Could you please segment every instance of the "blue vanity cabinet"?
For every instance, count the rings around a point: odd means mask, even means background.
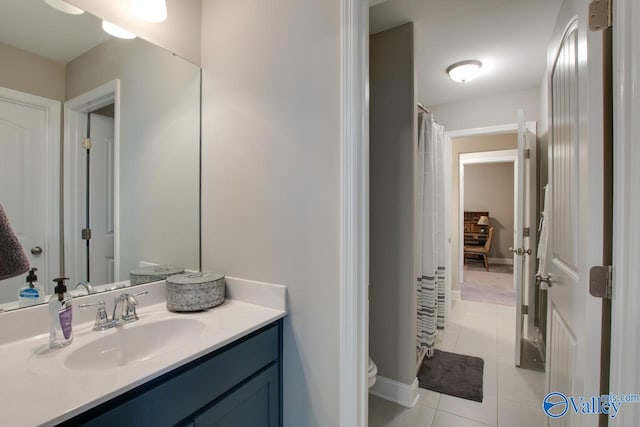
[[[61,424],[67,426],[103,426],[160,427],[165,426],[232,427],[282,427],[282,319],[271,324],[241,339],[157,378],[71,419]]]

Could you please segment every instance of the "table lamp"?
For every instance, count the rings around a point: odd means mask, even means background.
[[[489,218],[489,217],[485,215],[481,215],[477,223],[477,225],[481,226],[480,232],[484,233],[486,232],[486,226],[490,225]]]

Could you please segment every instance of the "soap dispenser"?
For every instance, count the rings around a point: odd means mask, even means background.
[[[26,307],[34,305],[44,303],[44,291],[43,287],[38,284],[36,272],[38,268],[32,268],[29,272],[26,280],[27,284],[19,290],[18,300],[20,307]]]
[[[72,296],[67,292],[67,288],[65,282],[69,278],[61,277],[53,280],[56,284],[54,293],[48,303],[49,307],[50,327],[50,348],[55,349],[63,347],[70,344],[73,340],[72,323]]]

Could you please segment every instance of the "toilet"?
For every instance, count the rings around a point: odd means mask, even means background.
[[[370,388],[374,385],[376,381],[377,371],[377,367],[375,363],[373,362],[371,358],[369,358],[368,373],[368,387]]]

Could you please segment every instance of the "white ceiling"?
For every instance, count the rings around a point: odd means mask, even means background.
[[[416,65],[419,101],[427,105],[436,105],[536,87],[540,85],[545,71],[547,46],[562,0],[390,0],[386,1],[370,0],[370,30],[371,34],[409,22],[414,22],[416,42]],[[472,82],[456,83],[449,79],[445,69],[453,63],[469,59],[478,59],[484,63],[482,74]]]
[[[80,15],[68,15],[50,7],[42,0],[0,0],[0,42],[10,45],[60,63],[66,63],[110,38],[101,28],[101,20],[87,13]]]

